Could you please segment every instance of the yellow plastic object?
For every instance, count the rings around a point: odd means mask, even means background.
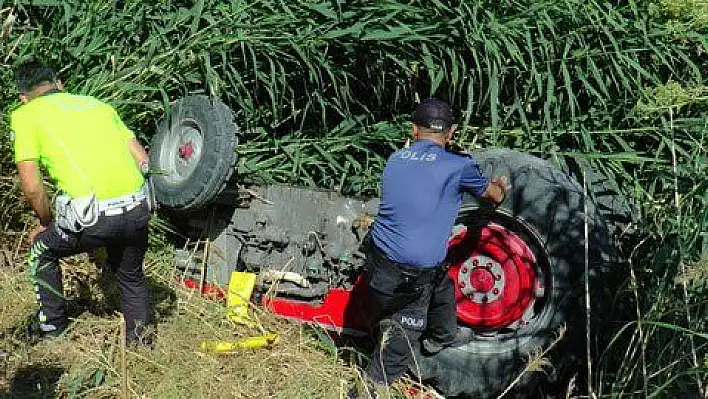
[[[248,326],[255,325],[248,315],[249,301],[255,287],[256,277],[256,273],[240,272],[234,271],[231,275],[227,293],[227,307],[229,310],[228,317],[234,322]]]
[[[264,335],[249,337],[237,340],[225,341],[203,341],[200,346],[201,349],[208,352],[221,353],[228,353],[233,352],[239,349],[255,349],[273,346],[277,341],[278,335],[274,333],[270,333]]]

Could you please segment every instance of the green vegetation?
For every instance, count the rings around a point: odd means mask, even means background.
[[[554,1],[338,1],[135,1],[12,1],[0,1],[1,107],[4,116],[15,105],[8,67],[20,58],[39,57],[54,62],[71,91],[95,95],[115,105],[146,142],[171,101],[192,92],[218,96],[233,108],[243,132],[238,170],[244,183],[282,182],[334,188],[351,195],[374,195],[385,155],[406,139],[406,117],[416,98],[432,94],[452,100],[460,110],[459,145],[510,147],[555,160],[561,168],[573,163],[606,179],[602,187],[615,191],[632,211],[632,221],[617,233],[628,262],[629,279],[616,298],[594,298],[598,301],[613,301],[626,312],[612,333],[610,345],[593,353],[593,393],[614,396],[688,397],[708,388],[708,167],[708,96],[708,4],[704,0]],[[14,262],[17,242],[27,219],[18,203],[5,116],[0,124],[0,187],[1,221],[0,268],[4,259]],[[91,392],[107,384],[95,374],[79,383],[77,392]],[[14,317],[3,315],[3,338],[11,336]],[[177,332],[183,319],[164,321]],[[20,304],[11,308],[27,316],[29,306]],[[203,386],[189,393],[208,395],[214,392]],[[118,376],[111,362],[104,372],[111,378]],[[159,358],[162,365],[183,361],[176,358]],[[341,377],[334,370],[329,385]],[[239,372],[233,371],[234,384],[239,384]],[[314,352],[315,358],[330,361]]]

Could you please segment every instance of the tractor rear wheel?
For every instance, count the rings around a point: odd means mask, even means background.
[[[521,375],[516,384],[528,394],[534,385],[545,378],[547,382],[562,382],[583,363],[585,335],[584,289],[586,256],[585,246],[587,233],[589,275],[592,280],[604,274],[615,251],[611,245],[607,227],[592,202],[584,196],[582,186],[547,162],[535,157],[507,149],[494,149],[472,153],[486,177],[504,175],[509,177],[511,188],[502,204],[496,208],[466,196],[448,249],[449,273],[456,286],[458,324],[475,331],[473,340],[462,347],[446,349],[431,357],[421,356],[416,372],[425,380],[433,383],[447,395],[465,394],[474,397],[487,397],[498,395]],[[555,345],[547,356],[553,365],[543,372],[522,372],[529,359],[550,345]],[[560,333],[564,337],[554,343]]]

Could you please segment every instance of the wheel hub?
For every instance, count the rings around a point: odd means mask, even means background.
[[[535,256],[527,244],[516,234],[500,225],[488,224],[473,233],[464,226],[456,226],[455,232],[449,243],[449,251],[457,254],[451,263],[449,274],[455,282],[455,292],[457,303],[457,315],[464,322],[473,327],[487,330],[505,328],[524,327],[534,315],[533,306],[537,298],[545,295],[537,267]]]
[[[179,157],[184,160],[187,161],[191,158],[194,153],[194,145],[192,141],[191,140],[180,146],[178,150],[179,154]]]
[[[162,150],[161,158],[165,160],[167,168],[171,173],[166,178],[173,183],[180,183],[186,180],[192,174],[199,163],[201,157],[204,144],[204,139],[200,130],[196,122],[191,119],[183,119],[178,126],[172,127],[173,134],[173,138],[169,144],[165,146]]]
[[[467,258],[459,269],[457,276],[458,285],[461,292],[474,302],[479,303],[486,303],[491,302],[499,298],[504,289],[505,284],[504,273],[501,265],[490,257],[481,254],[477,254]]]

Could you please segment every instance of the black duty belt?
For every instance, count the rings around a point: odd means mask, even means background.
[[[372,242],[370,242],[370,246],[374,255],[378,256],[383,261],[378,263],[384,267],[389,267],[394,268],[405,277],[416,281],[420,284],[424,284],[431,283],[438,275],[442,271],[441,264],[431,267],[417,267],[392,260]]]

